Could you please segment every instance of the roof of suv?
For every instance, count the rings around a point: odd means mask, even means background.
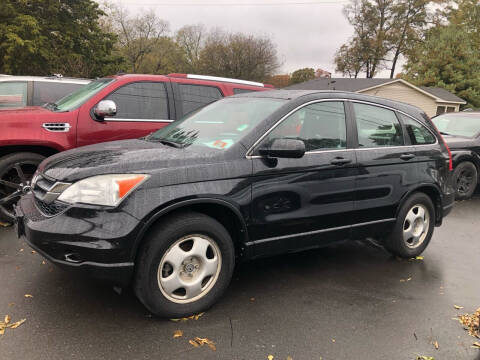
[[[47,81],[64,83],[68,83],[87,84],[92,81],[90,79],[76,78],[69,77],[51,76],[44,76],[46,77],[38,76],[25,76],[5,75],[1,74],[0,77],[0,82],[11,81]]]
[[[415,116],[423,116],[424,111],[412,105],[405,103],[375,96],[359,94],[360,93],[330,90],[270,90],[272,91],[254,92],[236,95],[234,97],[251,97],[274,98],[289,100],[293,100],[304,96],[317,95],[315,97],[319,99],[326,98],[330,98],[334,95],[341,98],[345,97],[348,99],[372,102],[399,110]]]

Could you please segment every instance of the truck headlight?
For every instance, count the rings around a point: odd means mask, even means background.
[[[57,199],[67,203],[83,203],[97,205],[112,206],[116,206],[136,188],[142,184],[150,176],[142,174],[111,174],[107,175],[100,175],[87,178],[76,182],[69,186]]]

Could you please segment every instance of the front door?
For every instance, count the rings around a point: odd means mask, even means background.
[[[252,158],[253,164],[251,217],[249,227],[249,233],[256,256],[260,256],[318,246],[335,239],[348,237],[351,223],[348,214],[353,210],[354,180],[356,168],[355,152],[349,146],[345,107],[343,101],[323,101],[304,106],[287,117],[264,138],[254,150]],[[268,159],[258,156],[258,148],[267,147],[275,140],[280,138],[294,138],[303,140],[306,147],[306,154],[300,159]]]
[[[78,146],[81,146],[101,142],[142,137],[164,126],[173,121],[169,107],[168,95],[172,93],[167,87],[171,84],[164,82],[143,81],[137,82],[129,83],[118,88],[108,95],[102,100],[111,100],[115,102],[117,109],[117,115],[98,121],[93,113],[93,108],[82,107],[79,116],[80,117],[77,141]]]

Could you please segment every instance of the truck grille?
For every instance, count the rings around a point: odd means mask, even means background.
[[[34,178],[33,183],[33,191],[36,207],[44,215],[49,217],[54,216],[66,210],[70,205],[65,204],[56,200],[57,198],[64,189],[70,185],[70,184],[58,182],[41,174],[37,174]]]
[[[66,210],[69,206],[66,204],[55,201],[52,203],[48,204],[40,200],[35,197],[35,203],[37,207],[38,210],[44,215],[48,217],[51,217],[59,214]]]

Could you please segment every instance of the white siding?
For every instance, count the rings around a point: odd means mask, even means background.
[[[404,102],[418,107],[425,111],[430,116],[435,116],[437,111],[437,102],[432,98],[400,82],[394,82],[396,83],[389,84],[365,91],[359,91],[359,93],[382,97],[393,100]],[[449,106],[455,106],[454,104]]]

